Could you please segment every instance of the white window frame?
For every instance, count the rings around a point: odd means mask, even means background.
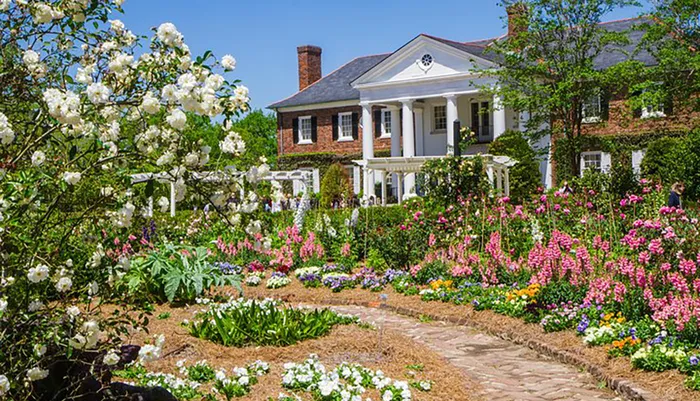
[[[393,127],[393,122],[391,118],[391,109],[386,108],[381,110],[381,132],[380,139],[391,138]],[[387,121],[388,125],[389,129],[387,129]]]
[[[603,151],[589,151],[587,152],[582,152],[580,156],[581,160],[580,167],[580,176],[584,175],[585,171],[589,169],[586,164],[586,156],[598,156],[600,161],[597,169],[594,170],[601,172],[603,171]]]
[[[585,101],[582,106],[582,123],[587,124],[595,123],[599,123],[602,119],[602,97],[600,93],[598,93]],[[595,110],[596,106],[591,100],[596,99],[597,101],[597,111],[592,114],[588,116],[586,114],[587,106],[592,105]]]
[[[298,144],[313,144],[313,133],[312,120],[312,116],[299,116],[298,119],[298,136],[299,140]],[[304,121],[308,121],[309,127],[309,137],[304,139]]]
[[[434,132],[439,133],[443,133],[447,132],[447,105],[442,105],[438,104],[433,106],[433,128]],[[445,112],[444,115],[445,127],[443,128],[438,128],[437,125],[438,120],[436,110],[439,108],[443,108]]]
[[[652,106],[646,106],[642,107],[642,111],[641,116],[642,119],[653,118],[661,118],[666,117],[663,104]]]
[[[338,142],[354,141],[353,135],[352,112],[344,112],[338,114],[338,136],[337,134],[338,140]],[[343,128],[343,117],[349,117],[350,123],[349,135],[345,135]]]

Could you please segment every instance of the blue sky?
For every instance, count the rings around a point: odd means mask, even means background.
[[[421,32],[458,41],[473,40],[497,36],[505,32],[503,18],[505,11],[492,0],[381,0],[348,1],[328,0],[260,0],[254,1],[218,0],[126,0],[124,5],[125,15],[118,17],[124,21],[128,28],[138,34],[149,34],[149,29],[163,22],[173,22],[183,34],[194,55],[199,55],[210,49],[219,57],[230,53],[238,60],[238,66],[231,76],[240,79],[250,90],[253,108],[263,108],[275,101],[295,93],[298,88],[296,45],[311,44],[323,47],[322,62],[324,76],[355,57],[394,51]],[[609,20],[637,16],[643,9],[629,8],[611,14]]]

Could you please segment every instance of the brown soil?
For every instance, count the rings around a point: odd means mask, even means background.
[[[143,332],[134,333],[130,341],[139,345],[156,334],[165,334],[166,340],[161,359],[146,365],[149,370],[177,374],[176,362],[184,358],[190,363],[205,359],[212,367],[229,369],[238,366],[243,366],[258,359],[270,363],[271,371],[254,386],[249,395],[240,399],[262,401],[271,398],[276,399],[280,392],[290,394],[281,387],[282,365],[287,362],[301,362],[313,353],[318,355],[322,363],[330,369],[342,362],[359,363],[368,368],[381,370],[390,378],[400,380],[427,379],[435,382],[430,393],[412,389],[414,399],[429,401],[457,400],[472,401],[481,399],[479,386],[472,382],[440,356],[425,347],[398,333],[390,331],[382,332],[353,325],[335,327],[329,335],[312,340],[304,341],[288,347],[254,346],[241,348],[227,347],[190,336],[185,328],[179,325],[185,319],[192,319],[193,313],[202,307],[173,308],[168,306],[158,306],[148,326],[149,335]],[[423,364],[424,369],[411,377],[407,365]],[[368,391],[365,397],[381,399],[378,394]],[[155,319],[161,313],[171,313],[168,319]]]
[[[491,333],[508,338],[530,338],[546,343],[555,348],[569,352],[600,368],[606,376],[628,380],[653,393],[663,400],[700,400],[700,393],[686,389],[683,384],[686,376],[676,371],[670,371],[661,373],[647,372],[633,368],[628,358],[609,358],[604,347],[587,347],[573,331],[546,333],[538,324],[529,324],[519,319],[497,314],[491,311],[476,311],[469,305],[457,305],[449,303],[422,301],[419,296],[407,296],[397,293],[391,288],[387,287],[379,293],[358,289],[346,290],[335,294],[325,287],[313,289],[303,287],[296,279],[289,286],[273,290],[269,290],[263,286],[242,288],[246,297],[269,297],[280,298],[289,302],[303,302],[321,304],[339,304],[354,303],[377,307],[381,302],[393,307],[403,308],[428,315],[457,319],[463,324],[471,325]],[[385,302],[380,298],[380,294],[388,296]],[[227,293],[234,294],[236,290],[226,289]]]

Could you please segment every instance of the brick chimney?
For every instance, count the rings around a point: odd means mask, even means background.
[[[508,36],[510,37],[516,35],[520,32],[527,30],[526,22],[524,19],[525,15],[527,12],[527,7],[524,3],[520,2],[516,2],[512,4],[507,6],[506,10],[508,18]]]
[[[322,75],[321,58],[322,49],[320,47],[309,45],[297,46],[298,60],[299,90],[302,90],[317,81],[321,79]]]

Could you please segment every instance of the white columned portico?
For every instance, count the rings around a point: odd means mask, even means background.
[[[415,157],[414,119],[413,106],[413,100],[408,100],[402,100],[402,111],[403,115],[402,122],[403,146],[403,157]],[[415,193],[415,173],[408,173],[403,181],[405,186],[405,191],[401,191],[402,195]],[[401,197],[399,197],[399,201],[401,201]]]
[[[451,94],[453,95],[446,95],[445,97],[447,101],[446,109],[447,131],[447,150],[446,154],[453,155],[455,146],[459,145],[454,143],[455,134],[454,131],[454,123],[458,118],[457,95]]]
[[[493,102],[493,137],[494,141],[506,131],[506,113],[505,108],[503,104],[502,97],[498,95],[494,95]]]
[[[373,127],[374,125],[372,119],[373,118],[371,105],[367,103],[361,104],[362,110],[362,133],[363,155],[363,160],[374,158],[374,138]],[[371,171],[365,168],[363,178],[363,190],[364,194],[367,199],[375,194],[374,191],[374,173]]]

